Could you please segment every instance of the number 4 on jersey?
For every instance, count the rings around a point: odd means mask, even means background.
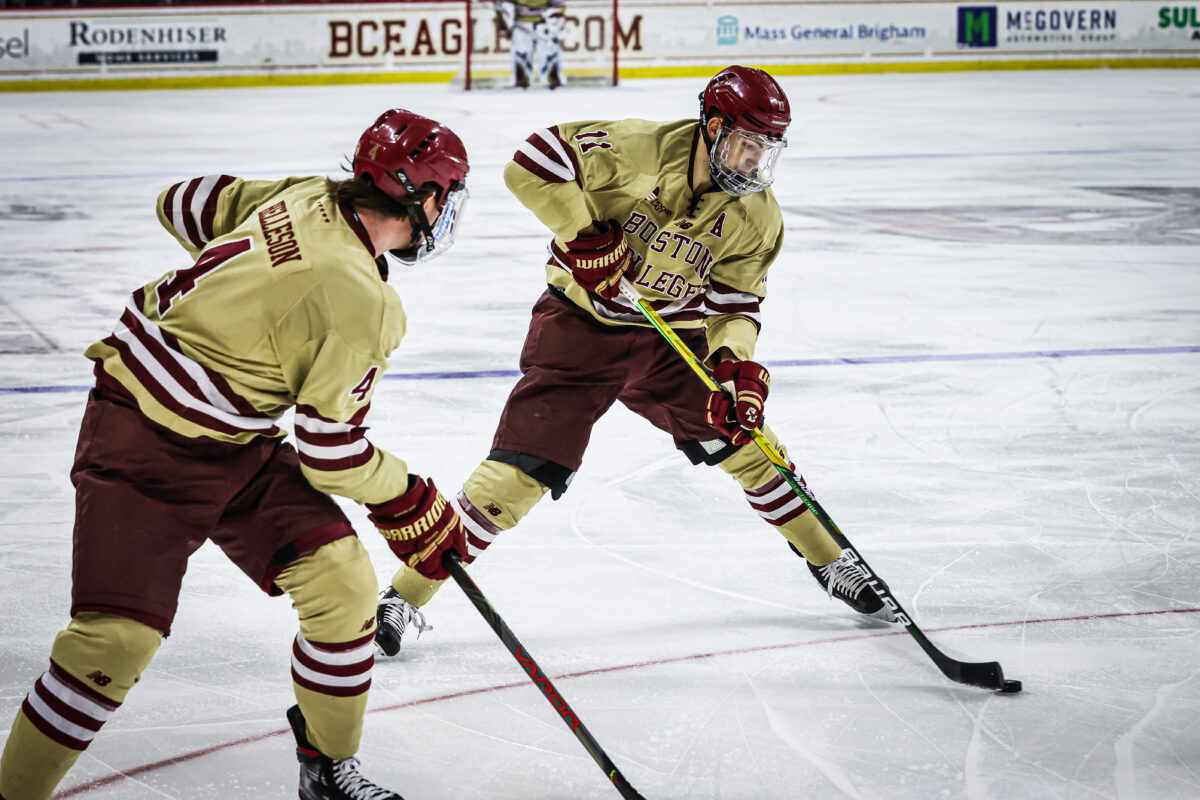
[[[359,404],[366,402],[370,394],[374,383],[378,375],[378,367],[372,366],[360,381],[350,392]]]
[[[240,255],[253,249],[253,240],[248,237],[212,247],[204,251],[192,267],[176,271],[172,276],[163,279],[156,287],[158,299],[158,313],[160,320],[170,311],[176,301],[194,290],[198,281]]]

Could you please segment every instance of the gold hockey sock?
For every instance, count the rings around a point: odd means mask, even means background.
[[[148,626],[121,616],[87,612],[78,614],[56,638],[51,654],[50,667],[37,681],[20,708],[0,760],[0,794],[8,800],[46,800],[138,680],[162,641],[162,633]]]
[[[841,548],[808,510],[804,503],[767,457],[756,445],[747,444],[719,465],[741,485],[752,508],[769,524],[773,526],[814,565],[823,566],[837,559],[841,553]],[[763,426],[763,434],[787,461],[786,453],[769,427]]]
[[[308,740],[324,755],[338,760],[354,755],[358,751],[373,667],[377,580],[367,552],[357,537],[349,536],[327,544],[291,563],[277,578],[275,583],[291,597],[299,616],[300,630],[293,643],[292,672],[295,695],[306,720]]]

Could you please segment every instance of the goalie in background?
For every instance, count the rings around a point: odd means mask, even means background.
[[[542,82],[552,90],[566,84],[566,80],[562,68],[562,47],[565,27],[564,0],[497,0],[495,4],[497,25],[510,36],[513,68],[513,87],[526,88]]]

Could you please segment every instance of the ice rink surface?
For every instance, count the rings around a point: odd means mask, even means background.
[[[771,273],[758,356],[773,372],[767,415],[823,504],[940,647],[973,660],[998,660],[1026,691],[1004,696],[946,681],[904,631],[865,623],[831,601],[720,470],[690,466],[651,425],[618,407],[597,426],[584,466],[562,501],[544,502],[471,569],[474,577],[634,786],[649,799],[1186,800],[1200,797],[1200,101],[1194,70],[889,75],[783,78],[796,114],[775,190],[784,211],[787,244]],[[439,85],[4,95],[0,114],[0,742],[68,616],[73,494],[67,476],[91,370],[80,351],[110,331],[132,289],[187,260],[154,218],[155,194],[176,180],[220,171],[249,178],[336,173],[361,132],[383,109],[401,105],[451,124],[469,147],[472,197],[458,245],[442,260],[392,278],[409,312],[409,332],[374,400],[371,437],[452,492],[484,456],[513,378],[530,308],[541,290],[546,232],[502,187],[501,167],[530,131],[561,120],[692,117],[704,79],[630,82],[616,90],[463,94]],[[291,704],[290,647],[297,625],[287,600],[266,598],[209,545],[192,559],[175,628],[141,682],[64,782],[59,797],[133,800],[295,797],[297,768],[283,712]],[[365,774],[415,800],[576,800],[619,795],[453,584],[425,608],[435,629],[375,670],[362,752]],[[357,506],[346,505],[385,582],[396,562]]]

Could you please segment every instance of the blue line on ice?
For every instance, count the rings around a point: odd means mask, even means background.
[[[888,364],[1010,360],[1021,359],[1066,358],[1098,356],[1143,356],[1200,353],[1200,345],[1160,347],[1069,349],[980,353],[913,354],[905,355],[770,360],[762,362],[769,368]],[[516,370],[470,370],[454,372],[389,373],[384,376],[384,380],[459,380],[506,377],[515,378],[521,374]],[[0,387],[0,394],[44,394],[88,391],[91,385],[65,385],[61,386],[28,386]]]

